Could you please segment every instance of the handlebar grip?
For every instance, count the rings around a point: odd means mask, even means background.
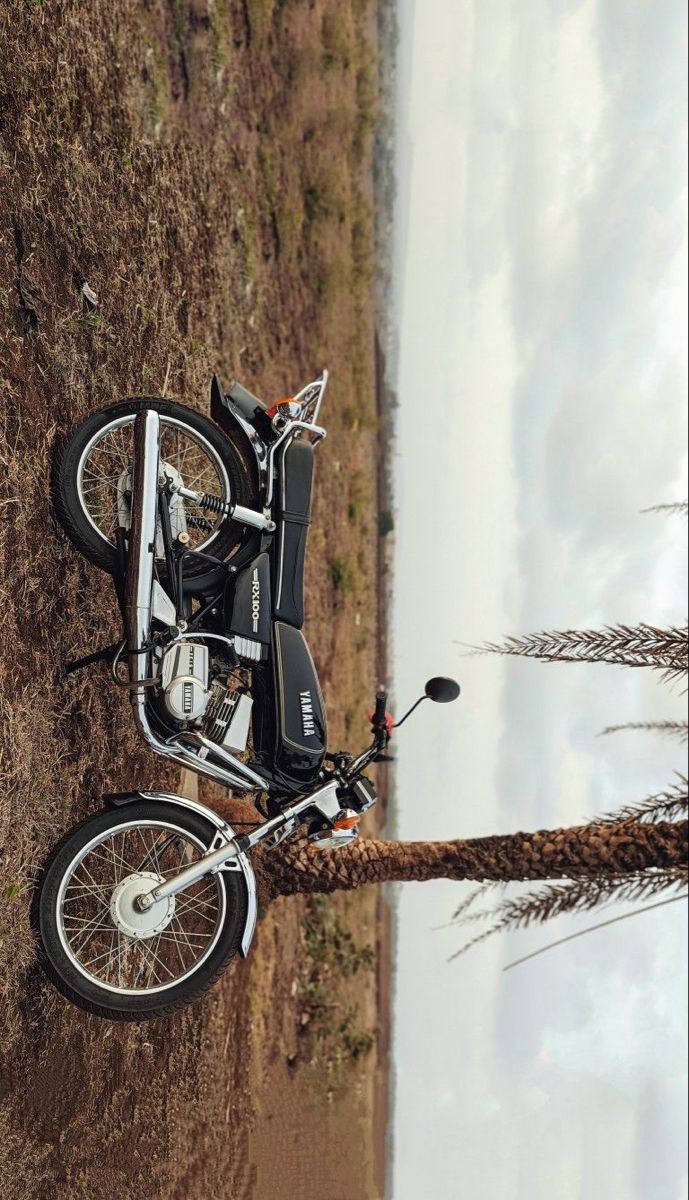
[[[374,726],[379,726],[385,723],[387,699],[387,694],[385,690],[381,689],[376,694],[376,703],[372,722]]]

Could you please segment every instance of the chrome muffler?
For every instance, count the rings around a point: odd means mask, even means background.
[[[147,714],[148,692],[153,671],[153,661],[150,646],[160,463],[160,418],[157,410],[145,409],[136,416],[134,424],[131,513],[125,587],[126,631],[131,701],[136,724],[144,739],[158,754],[239,791],[268,790],[270,785],[257,773],[203,735],[192,732],[179,735],[192,744],[184,745],[177,739],[163,741],[152,728]]]
[[[135,417],[132,477],[131,516],[125,590],[127,643],[129,658],[129,673],[132,686],[130,695],[137,715],[137,699],[145,697],[145,688],[141,682],[150,676],[150,653],[145,650],[150,637],[156,527],[159,466],[160,418],[156,410],[144,410]]]

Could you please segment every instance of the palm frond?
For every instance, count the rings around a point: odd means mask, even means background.
[[[660,513],[670,515],[677,515],[687,517],[689,514],[689,501],[679,502],[660,504],[648,507],[641,510],[642,514],[653,513]]]
[[[686,776],[678,773],[677,782],[664,791],[647,797],[639,802],[624,806],[613,812],[594,818],[591,824],[611,824],[640,821],[656,822],[662,820],[674,819],[686,814],[689,807],[689,782]]]
[[[489,881],[473,889],[464,899],[459,905],[452,915],[450,924],[459,921],[479,897],[483,896],[497,888],[504,889],[506,884],[500,881]]]
[[[509,963],[503,967],[503,972],[510,970],[552,949],[588,934],[630,918],[672,903],[689,899],[689,893],[684,892],[679,895],[673,896],[616,916],[574,932],[558,939],[536,950]]]
[[[613,902],[630,902],[649,899],[665,891],[679,891],[689,886],[689,870],[684,866],[678,868],[665,868],[591,878],[582,878],[547,884],[514,898],[505,899],[493,909],[465,913],[458,919],[457,924],[468,924],[484,919],[491,920],[490,926],[464,944],[451,958],[456,958],[491,936],[505,930],[525,928],[534,924],[542,924],[562,914],[588,911]]]
[[[468,647],[469,652],[476,654],[486,653],[533,658],[543,661],[603,663],[636,667],[649,667],[661,670],[666,678],[674,678],[685,674],[689,666],[689,630],[688,625],[661,627],[640,623],[636,625],[617,624],[598,629],[541,631],[533,634],[506,637],[502,642],[487,642],[480,646]]]
[[[606,736],[618,732],[627,730],[655,732],[665,736],[677,737],[682,742],[686,743],[689,739],[689,723],[685,721],[664,720],[651,722],[630,722],[608,726],[602,730],[599,736]]]

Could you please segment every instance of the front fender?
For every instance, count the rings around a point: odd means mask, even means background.
[[[235,841],[235,833],[231,826],[213,810],[198,802],[185,797],[174,794],[146,791],[104,794],[102,799],[107,807],[118,808],[142,799],[163,802],[192,810],[206,819],[229,842]],[[240,850],[235,856],[243,874],[247,893],[247,916],[240,946],[240,955],[246,957],[254,935],[257,919],[258,905],[255,875],[248,856]]]

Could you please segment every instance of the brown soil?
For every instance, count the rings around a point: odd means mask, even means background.
[[[107,579],[75,555],[51,517],[48,479],[55,444],[90,412],[130,394],[166,394],[204,410],[208,379],[216,368],[269,398],[294,390],[328,365],[333,377],[324,415],[330,433],[320,450],[308,579],[308,634],[323,682],[334,745],[363,740],[366,707],[378,674],[375,650],[376,452],[371,281],[370,135],[375,113],[372,0],[121,0],[34,1],[6,6],[0,18],[0,284],[7,327],[0,340],[2,373],[0,539],[3,621],[0,631],[1,779],[0,977],[2,981],[3,1060],[0,1088],[0,1175],[7,1200],[239,1197],[355,1200],[382,1195],[387,1003],[386,961],[346,982],[347,997],[378,1036],[373,1051],[350,1065],[325,1100],[319,1074],[332,1050],[304,1051],[297,978],[304,955],[302,902],[280,902],[263,918],[250,959],[235,965],[203,1003],[169,1020],[132,1027],[105,1024],[63,1003],[37,969],[28,913],[33,875],[53,842],[73,821],[97,808],[102,791],[133,785],[176,787],[179,780],[137,742],[126,703],[99,667],[65,682],[59,664],[114,638],[118,625]],[[360,939],[386,945],[380,903],[373,892],[332,901]],[[85,281],[99,298],[93,309],[81,293]]]

